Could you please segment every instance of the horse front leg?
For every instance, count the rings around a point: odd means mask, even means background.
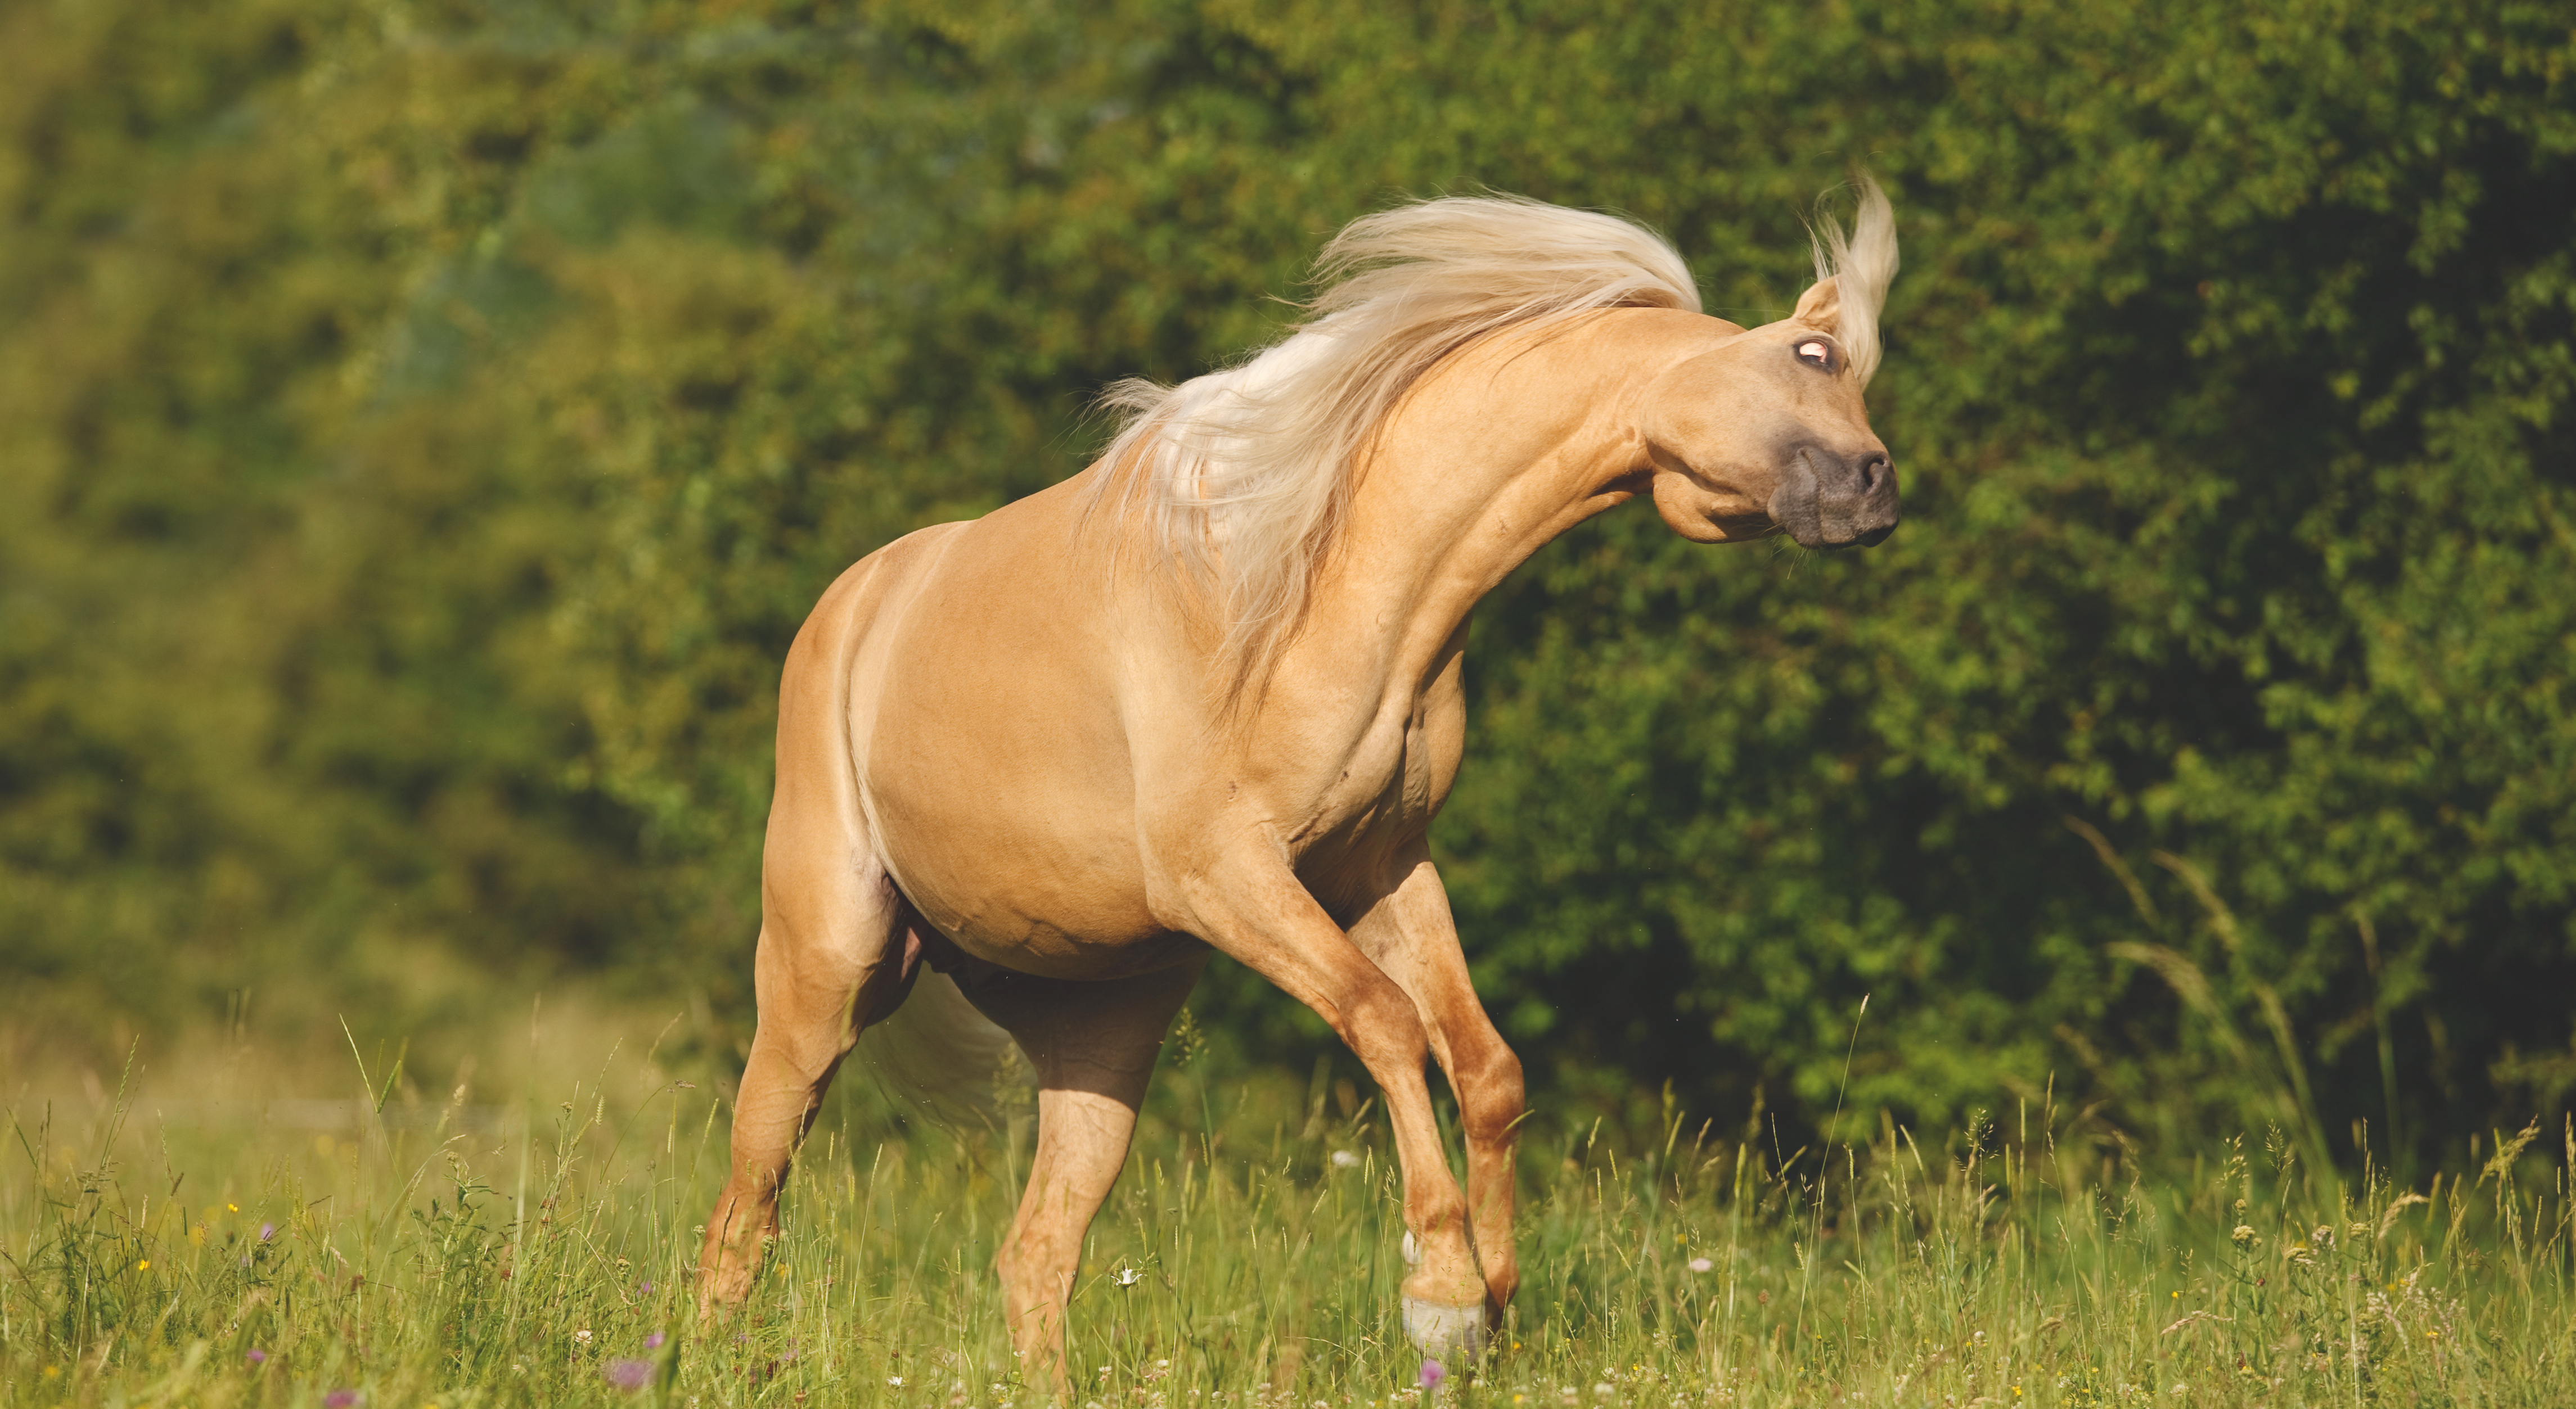
[[[1275,853],[1254,852],[1176,886],[1190,912],[1188,928],[1317,1012],[1356,1054],[1382,1089],[1403,1175],[1405,1220],[1419,1258],[1402,1285],[1406,1334],[1428,1354],[1469,1360],[1482,1352],[1489,1327],[1486,1286],[1467,1236],[1467,1202],[1448,1169],[1423,1072],[1430,1035],[1411,996],[1347,937]]]
[[[1514,1168],[1518,1130],[1526,1107],[1521,1062],[1500,1037],[1473,988],[1444,889],[1425,847],[1418,845],[1399,857],[1383,895],[1350,930],[1353,942],[1408,993],[1426,1025],[1432,1051],[1458,1098],[1468,1164],[1467,1200],[1474,1243],[1491,1311],[1498,1317],[1517,1289]]]

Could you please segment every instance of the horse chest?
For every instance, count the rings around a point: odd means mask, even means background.
[[[1372,853],[1421,833],[1430,823],[1456,774],[1457,750],[1451,743],[1462,731],[1442,728],[1438,701],[1416,700],[1408,710],[1382,716],[1349,745],[1337,774],[1324,781],[1307,821],[1291,835],[1291,851],[1303,858]]]

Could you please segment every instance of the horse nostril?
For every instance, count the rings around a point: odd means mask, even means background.
[[[1891,476],[1892,470],[1888,457],[1882,453],[1868,456],[1859,467],[1863,493],[1875,493],[1885,485]]]

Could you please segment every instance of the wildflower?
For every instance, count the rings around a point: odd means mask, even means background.
[[[246,1365],[255,1366],[263,1364],[268,1357],[264,1350],[257,1348],[250,1348],[246,1354]]]
[[[2240,1247],[2250,1246],[2256,1239],[2255,1230],[2249,1226],[2238,1225],[2231,1232],[2231,1241]]]
[[[263,1242],[270,1240],[275,1235],[276,1225],[272,1222],[262,1223],[259,1233],[259,1240]]]
[[[587,1329],[577,1329],[571,1337],[578,1343],[588,1343],[592,1338],[592,1332]]]
[[[1708,1257],[1694,1257],[1687,1264],[1688,1270],[1695,1274],[1704,1274],[1712,1270],[1713,1262]]]
[[[602,1373],[608,1383],[619,1389],[631,1392],[642,1390],[650,1383],[653,1370],[651,1362],[637,1358],[619,1358],[610,1360],[603,1368]]]
[[[1419,1373],[1419,1386],[1426,1391],[1436,1390],[1445,1378],[1445,1367],[1437,1359],[1426,1359],[1421,1365]]]
[[[358,1390],[351,1388],[339,1388],[331,1391],[324,1396],[323,1403],[326,1409],[351,1409],[362,1402],[363,1396]]]
[[[658,1349],[664,1344],[667,1338],[665,1332],[657,1331],[649,1334],[644,1343],[647,1349]]]
[[[1116,1284],[1122,1288],[1134,1286],[1140,1279],[1137,1271],[1132,1268],[1121,1268],[1116,1277]]]
[[[899,1375],[889,1376],[887,1382],[890,1386],[900,1388],[904,1383],[903,1377]]]
[[[1336,1150],[1331,1152],[1330,1163],[1337,1168],[1351,1168],[1359,1166],[1362,1162],[1361,1156],[1347,1150]]]
[[[238,1205],[233,1203],[228,1203],[227,1206],[228,1211],[236,1213],[240,1211]]]
[[[137,1266],[137,1270],[148,1270],[151,1265],[148,1259],[138,1261]]]

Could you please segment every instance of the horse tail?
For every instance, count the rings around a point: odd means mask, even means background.
[[[1005,1098],[1026,1086],[1034,1074],[1007,1032],[975,1009],[950,976],[922,966],[910,993],[890,1017],[863,1030],[858,1048],[863,1059],[906,1114],[918,1114],[954,1131],[999,1127],[1005,1117]]]

